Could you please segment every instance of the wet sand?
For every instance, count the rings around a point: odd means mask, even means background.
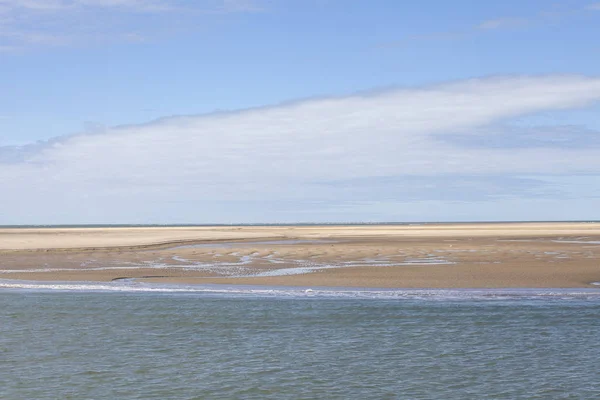
[[[480,223],[476,224],[329,226],[161,227],[153,228],[68,228],[0,229],[0,279],[52,281],[110,281],[131,277],[147,282],[199,284],[216,283],[261,285],[411,288],[543,288],[596,287],[590,283],[600,281],[600,223]]]

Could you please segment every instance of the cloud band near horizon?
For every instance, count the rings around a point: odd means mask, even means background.
[[[593,181],[600,175],[600,151],[594,130],[576,126],[517,129],[508,126],[513,119],[539,113],[584,108],[600,101],[600,77],[558,76],[529,77],[513,76],[466,80],[418,88],[396,89],[342,97],[313,99],[261,108],[198,116],[171,117],[142,125],[110,128],[101,132],[62,137],[38,144],[0,147],[0,180],[4,194],[0,200],[0,208],[13,212],[0,214],[0,223],[54,223],[67,217],[69,223],[162,222],[165,215],[149,220],[163,210],[172,210],[168,222],[285,222],[292,215],[278,212],[292,203],[305,220],[325,220],[342,215],[329,211],[333,205],[350,211],[342,217],[375,215],[383,220],[394,217],[388,211],[376,211],[379,203],[406,205],[416,201],[435,201],[448,204],[448,219],[452,219],[452,202],[477,202],[511,198],[555,200],[575,195],[564,185],[553,184],[551,176],[586,176]],[[252,221],[244,221],[239,204],[253,202]],[[596,199],[597,192],[582,193],[579,186],[577,197]],[[370,204],[372,213],[352,213],[363,208]],[[421,209],[414,217],[418,220],[428,220]],[[555,141],[567,139],[569,146],[557,146]],[[228,215],[238,219],[226,221]]]

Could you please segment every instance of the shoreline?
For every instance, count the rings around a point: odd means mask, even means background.
[[[407,225],[368,225],[169,227],[43,228],[0,229],[0,279],[55,282],[60,281],[84,281],[107,282],[120,278],[137,279],[141,282],[161,284],[230,284],[300,287],[328,286],[343,287],[470,289],[533,288],[594,288],[593,282],[600,282],[600,223],[588,222],[572,223],[497,223]]]
[[[591,300],[600,301],[600,282],[596,282],[596,287],[586,288],[387,288],[373,287],[285,286],[213,284],[170,284],[146,283],[134,281],[122,282],[110,282],[80,281],[70,282],[54,281],[44,282],[0,279],[0,293],[73,293],[174,294],[199,295],[211,297],[240,298],[238,297],[293,299],[305,298],[340,299],[422,300],[521,300]]]

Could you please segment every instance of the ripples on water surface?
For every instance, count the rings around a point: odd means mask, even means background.
[[[500,398],[513,399],[598,398],[600,369],[600,297],[582,292],[540,292],[493,297],[492,302],[486,296],[414,296],[403,299],[379,297],[361,298],[327,296],[299,291],[287,297],[275,291],[273,295],[246,290],[242,296],[212,292],[143,292],[103,293],[66,291],[13,291],[5,289],[0,294],[0,399],[103,399],[304,398],[350,398],[465,399]]]

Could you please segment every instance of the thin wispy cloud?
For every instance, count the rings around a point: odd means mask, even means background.
[[[504,29],[508,29],[521,27],[525,27],[538,24],[545,24],[553,22],[559,22],[565,18],[583,13],[590,10],[600,10],[600,3],[594,3],[582,8],[580,7],[571,8],[555,4],[552,8],[540,10],[540,11],[530,16],[512,16],[495,18],[481,22],[477,27],[477,28],[485,30]]]
[[[374,47],[381,48],[379,49],[405,47],[413,43],[426,42],[440,42],[453,41],[463,39],[469,34],[465,32],[438,32],[440,33],[424,34],[418,34],[410,35],[401,40],[391,41],[386,43],[382,43]]]
[[[265,10],[264,6],[260,5],[260,4],[253,0],[223,0],[222,7],[221,5],[221,10],[225,12],[252,12],[263,11]]]
[[[140,12],[157,11],[168,11],[176,8],[167,1],[153,0],[0,0],[0,6],[4,12],[28,10],[38,12],[75,11],[85,9],[86,7],[105,8],[117,8]]]
[[[495,18],[484,20],[472,26],[467,26],[463,31],[447,32],[427,33],[410,35],[400,40],[392,41],[378,45],[377,48],[387,48],[402,47],[417,42],[438,42],[459,40],[489,32],[515,29],[520,28],[528,28],[533,26],[559,22],[567,17],[591,10],[595,11],[600,9],[600,3],[595,3],[583,8],[568,8],[556,5],[552,8],[542,10],[530,16],[502,16]]]
[[[148,37],[159,35],[161,30],[172,20],[172,24],[178,24],[187,18],[218,14],[229,14],[257,12],[262,10],[257,0],[201,0],[192,2],[180,0],[0,0],[0,49],[22,50],[32,47],[46,47],[114,41],[137,42],[145,41]],[[124,18],[128,16],[136,16],[138,23],[114,24],[115,18]],[[153,19],[158,13],[170,16],[159,20]],[[149,23],[139,24],[145,17]]]
[[[177,203],[177,214],[188,220],[206,221],[229,202],[254,202],[257,210],[269,211],[257,205],[267,200],[276,204],[294,204],[299,212],[319,202],[347,201],[344,207],[352,209],[352,202],[431,199],[442,181],[475,187],[482,182],[476,199],[506,195],[535,196],[556,192],[557,188],[520,177],[531,175],[597,174],[600,169],[600,147],[589,145],[593,134],[582,134],[571,141],[569,146],[550,146],[541,137],[541,133],[529,130],[522,134],[514,130],[502,137],[502,124],[514,118],[537,113],[585,107],[600,101],[600,79],[577,76],[550,76],[546,77],[499,77],[461,81],[422,88],[402,89],[343,97],[315,99],[275,106],[201,116],[171,117],[144,125],[105,129],[93,133],[64,137],[28,146],[0,146],[0,181],[4,193],[0,200],[0,209],[26,209],[37,216],[65,214],[72,220],[118,220],[123,214],[142,215],[141,206],[150,216]],[[491,132],[496,136],[492,145],[486,145],[483,137]],[[568,138],[568,132],[555,132],[553,139]],[[527,146],[515,145],[523,136],[530,138]],[[466,191],[464,201],[475,198],[472,191]],[[390,189],[390,180],[403,188]],[[453,199],[460,200],[460,191],[454,191]],[[519,190],[502,189],[503,184]],[[577,140],[589,141],[577,146]]]
[[[522,17],[502,17],[483,21],[475,26],[466,27],[463,31],[429,33],[409,35],[402,39],[379,44],[376,48],[394,48],[407,46],[413,43],[428,42],[441,42],[462,40],[473,36],[480,35],[484,32],[507,29],[522,28],[530,25],[535,20]]]
[[[524,18],[511,17],[513,18],[502,18],[487,20],[478,25],[479,29],[489,30],[520,27],[527,25],[529,21]]]
[[[600,2],[598,3],[589,4],[587,7],[587,9],[596,11],[600,11]]]

